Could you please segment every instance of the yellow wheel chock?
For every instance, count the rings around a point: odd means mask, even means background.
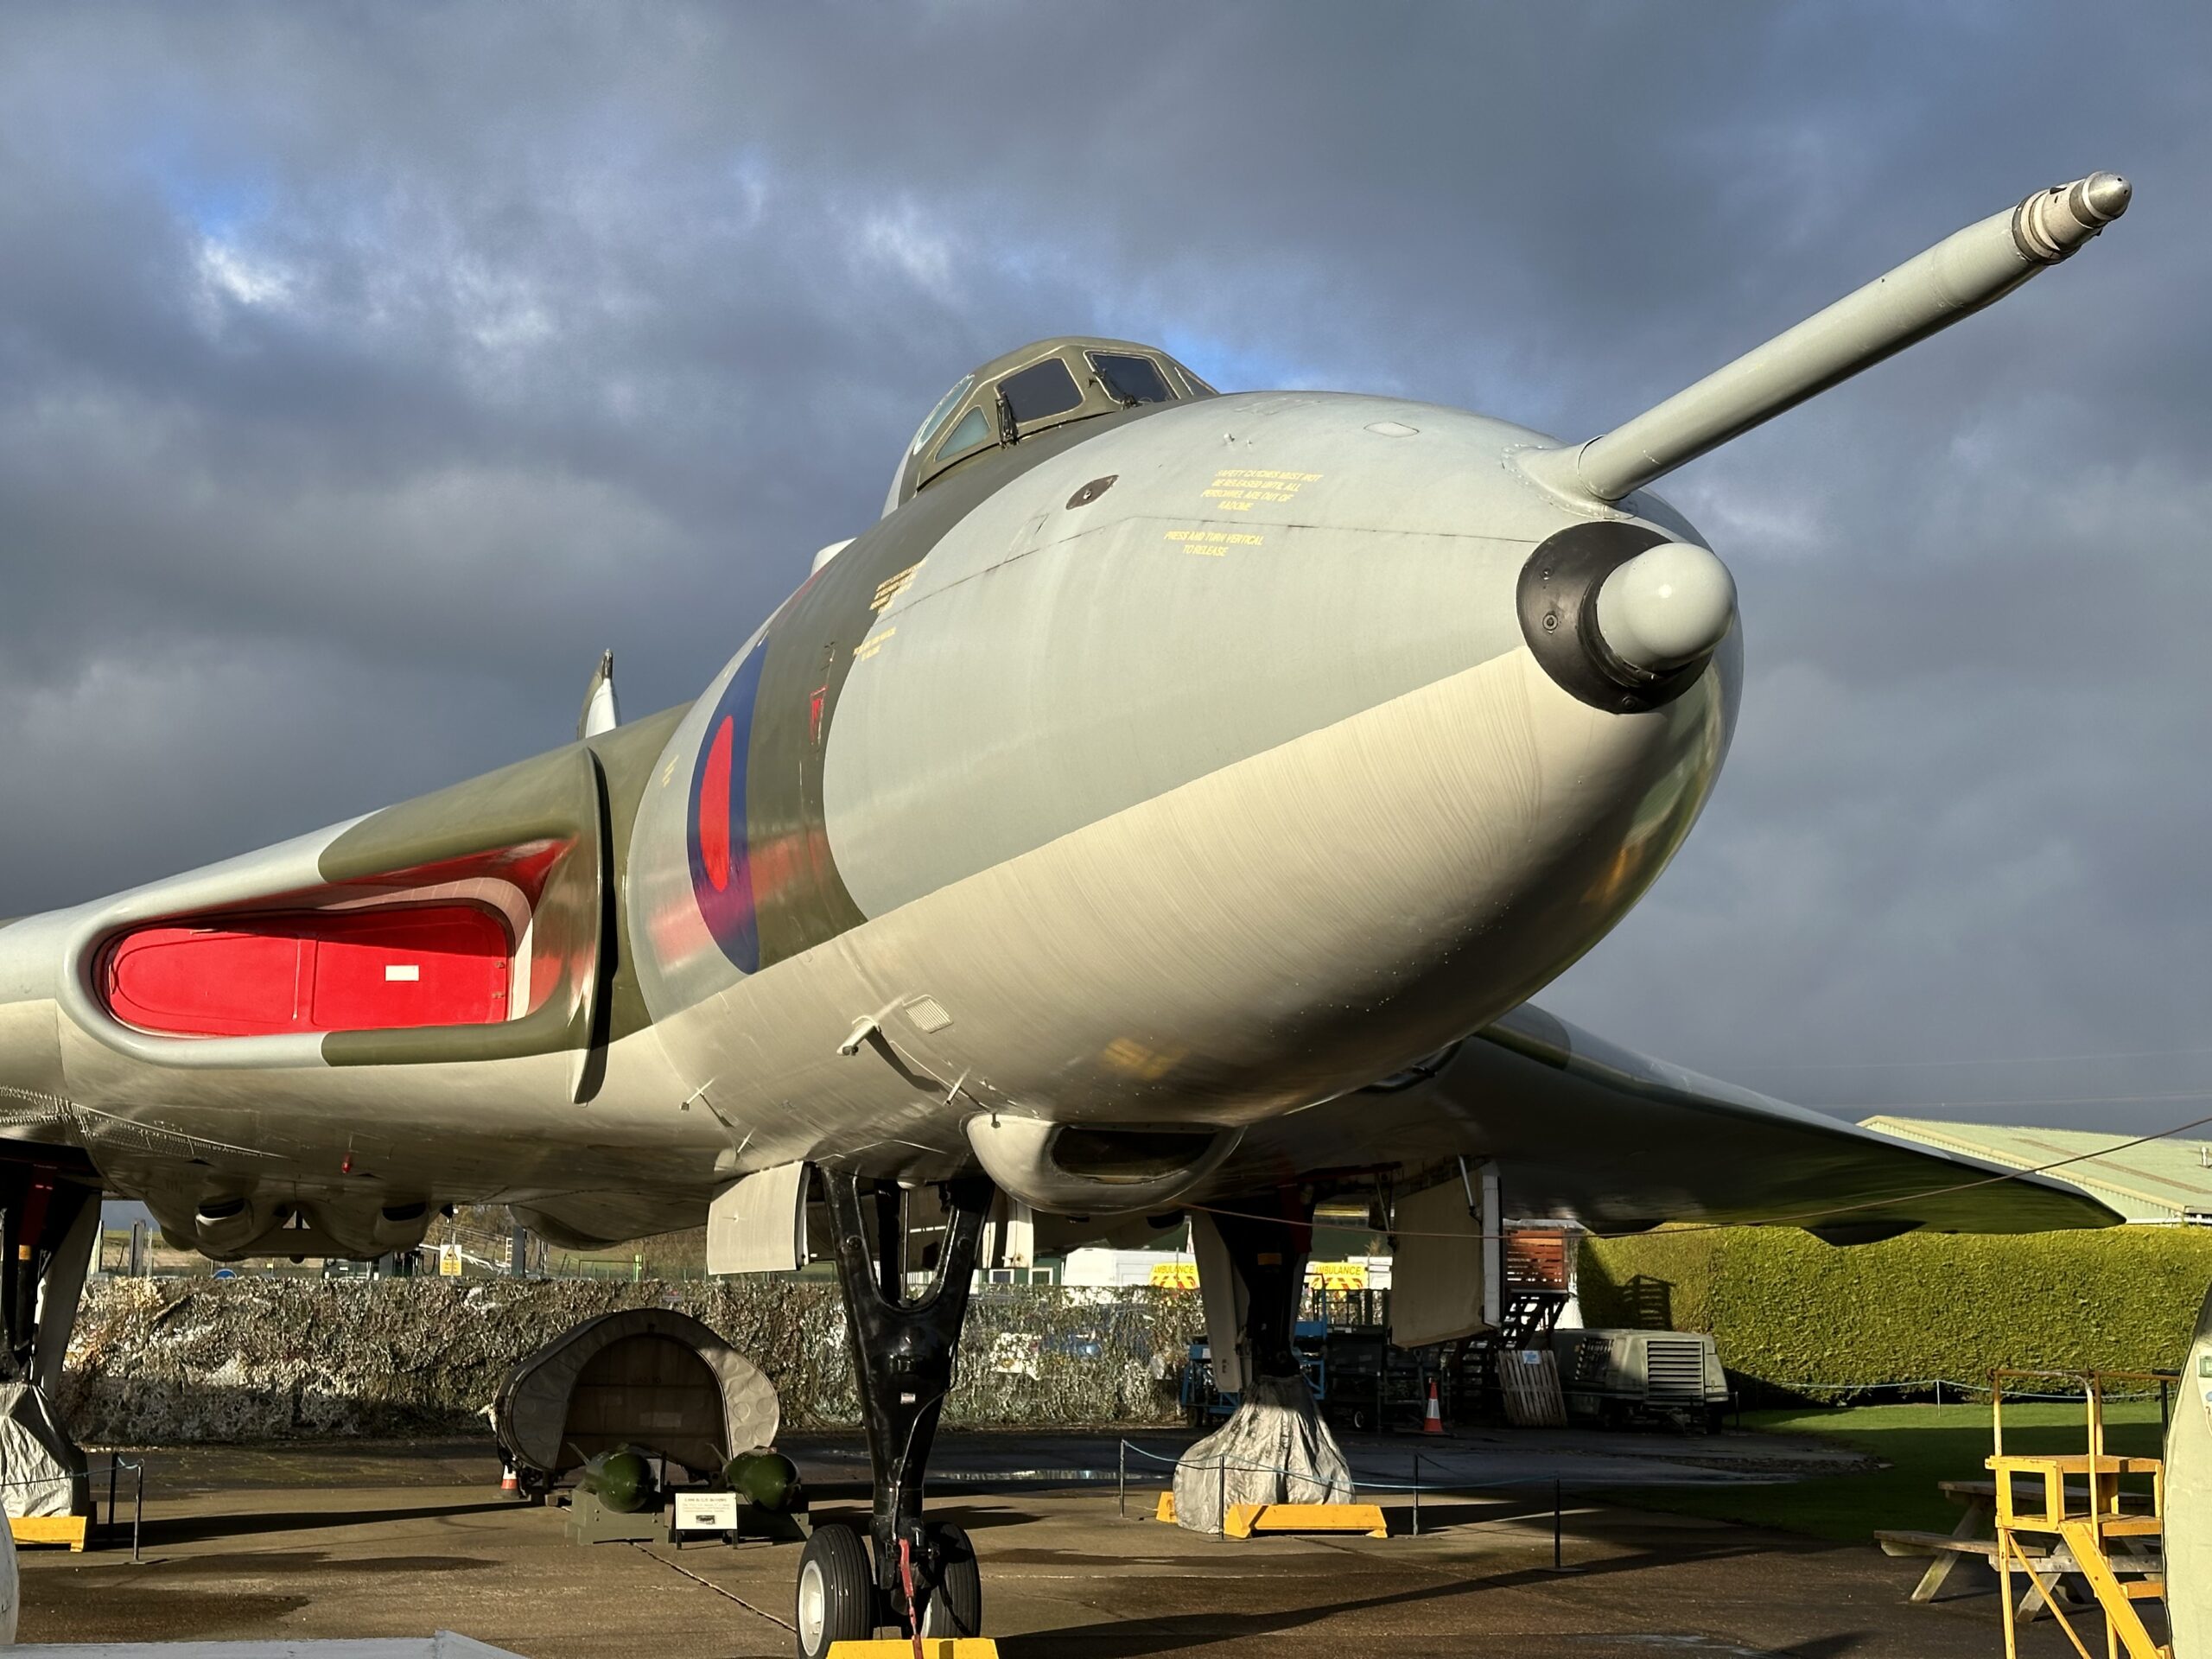
[[[1388,1526],[1380,1506],[1374,1503],[1339,1503],[1309,1504],[1230,1504],[1224,1523],[1225,1536],[1241,1539],[1262,1533],[1350,1532],[1376,1537],[1388,1536]],[[1173,1491],[1160,1493],[1154,1519],[1172,1523],[1177,1519]]]

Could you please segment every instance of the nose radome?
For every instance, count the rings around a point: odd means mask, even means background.
[[[1726,635],[1735,612],[1736,588],[1728,569],[1710,550],[1690,543],[1662,543],[1624,562],[1605,577],[1597,598],[1597,624],[1606,647],[1624,664],[1652,673],[1679,667],[1711,652]]]

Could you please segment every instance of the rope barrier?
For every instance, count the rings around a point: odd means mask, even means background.
[[[87,1516],[87,1532],[111,1531],[120,1524],[117,1518],[118,1484],[123,1472],[129,1471],[135,1476],[134,1512],[131,1525],[132,1562],[140,1561],[143,1513],[145,1476],[145,1459],[110,1453],[104,1469],[90,1464],[82,1471],[66,1471],[57,1475],[0,1480],[0,1491],[13,1491],[27,1487],[83,1486],[89,1497],[93,1479],[104,1472],[107,1478],[108,1491],[104,1527],[98,1524],[97,1515]],[[5,1505],[0,1505],[0,1525],[5,1525]],[[90,1499],[96,1510],[98,1499]]]
[[[1233,1469],[1240,1472],[1265,1473],[1314,1483],[1314,1477],[1278,1465],[1262,1465],[1212,1458],[1193,1459],[1187,1453],[1173,1457],[1153,1452],[1122,1436],[1119,1442],[1122,1478],[1126,1482],[1128,1453],[1173,1468]],[[1357,1484],[1363,1491],[1419,1493],[1427,1492],[1522,1490],[1558,1482],[1553,1478],[1491,1480],[1454,1480],[1444,1483],[1421,1482],[1416,1472],[1415,1481],[1362,1480]],[[1993,1395],[1993,1384],[1963,1382],[1947,1378],[1931,1377],[1872,1383],[1805,1382],[1789,1385],[1795,1390],[1863,1394],[1883,1389],[1949,1389],[1966,1394]],[[2030,1392],[2008,1389],[2004,1393],[2009,1401],[2082,1403],[2087,1397],[2083,1393]],[[2161,1391],[2105,1392],[2101,1397],[2107,1402],[2163,1400]]]
[[[1509,1480],[1455,1480],[1446,1483],[1362,1480],[1357,1483],[1359,1490],[1373,1491],[1427,1492],[1523,1489],[1553,1484],[1554,1477],[1542,1477]],[[1195,1461],[1186,1456],[1172,1458],[1154,1452],[1124,1439],[1121,1445],[1145,1459],[1174,1467],[1225,1468],[1244,1472],[1271,1473],[1319,1484],[1314,1477],[1275,1465],[1259,1465],[1210,1458]],[[1434,1452],[1419,1454],[1433,1457]]]
[[[1422,1452],[1411,1453],[1415,1479],[1410,1483],[1374,1480],[1358,1482],[1355,1490],[1369,1492],[1410,1492],[1412,1531],[1418,1537],[1421,1529],[1421,1497],[1423,1493],[1462,1494],[1482,1491],[1527,1491],[1550,1487],[1553,1571],[1561,1573],[1579,1571],[1564,1564],[1563,1481],[1558,1475],[1516,1480],[1424,1482],[1419,1478]],[[1318,1484],[1310,1474],[1298,1474],[1284,1467],[1219,1461],[1195,1462],[1187,1456],[1172,1459],[1147,1450],[1122,1437],[1119,1447],[1120,1474],[1117,1508],[1123,1516],[1127,1514],[1128,1453],[1134,1449],[1141,1457],[1179,1469],[1186,1466],[1214,1469],[1224,1480],[1227,1470],[1267,1473]],[[1493,1516],[1500,1521],[1526,1519],[1523,1515]],[[1224,1495],[1222,1511],[1225,1521],[1227,1506]]]
[[[1989,1395],[1995,1392],[1992,1384],[1963,1382],[1946,1377],[1929,1377],[1871,1382],[1772,1382],[1769,1385],[1781,1391],[1807,1393],[1860,1394],[1891,1389],[1954,1390],[1961,1394]],[[2079,1402],[2087,1397],[2080,1389],[2069,1392],[2032,1392],[2007,1388],[2004,1391],[2006,1399],[2040,1402]],[[2107,1402],[2156,1400],[2161,1397],[2157,1390],[2103,1391],[2101,1397]]]

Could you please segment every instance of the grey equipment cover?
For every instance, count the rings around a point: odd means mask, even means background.
[[[1315,1504],[1351,1502],[1356,1493],[1348,1462],[1319,1414],[1305,1376],[1254,1376],[1247,1382],[1239,1403],[1223,1427],[1192,1446],[1176,1464],[1173,1483],[1176,1522],[1187,1530],[1217,1535],[1224,1531],[1227,1510],[1239,1504]]]
[[[19,1622],[20,1603],[20,1574],[11,1529],[0,1526],[0,1647],[15,1648]]]
[[[31,1384],[0,1384],[0,1500],[13,1517],[62,1517],[90,1513],[86,1459],[73,1441],[42,1390]]]
[[[2207,1293],[2169,1423],[2165,1452],[2166,1515],[2163,1543],[2174,1659],[2212,1659],[2212,1293]]]
[[[585,1321],[517,1362],[501,1387],[492,1414],[495,1435],[511,1465],[555,1479],[603,1451],[633,1443],[696,1471],[718,1470],[734,1454],[772,1446],[780,1423],[775,1388],[758,1368],[701,1321],[678,1311],[649,1308],[613,1313]]]

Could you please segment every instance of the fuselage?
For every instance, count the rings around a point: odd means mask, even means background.
[[[1531,633],[1532,555],[1592,523],[1687,543],[1696,533],[1654,497],[1577,505],[1530,483],[1513,459],[1550,440],[1474,414],[1390,399],[1296,392],[1157,403],[1043,430],[946,472],[830,559],[741,649],[697,701],[492,778],[134,893],[0,926],[0,1084],[22,1092],[17,1134],[84,1143],[111,1182],[218,1253],[257,1246],[281,1215],[340,1252],[391,1247],[427,1205],[505,1200],[568,1236],[612,1238],[696,1221],[715,1185],[748,1170],[803,1160],[925,1179],[991,1157],[1037,1161],[1035,1202],[1082,1209],[1082,1160],[1160,1160],[1369,1083],[1518,1007],[1618,923],[1669,860],[1708,795],[1727,747],[1740,671],[1735,632],[1656,699],[1578,695]],[[503,1016],[431,1029],[195,1033],[118,1017],[115,942],[157,925],[220,931],[248,918],[468,903],[499,917],[518,978]],[[1053,1156],[1022,1124],[1077,1131]]]

